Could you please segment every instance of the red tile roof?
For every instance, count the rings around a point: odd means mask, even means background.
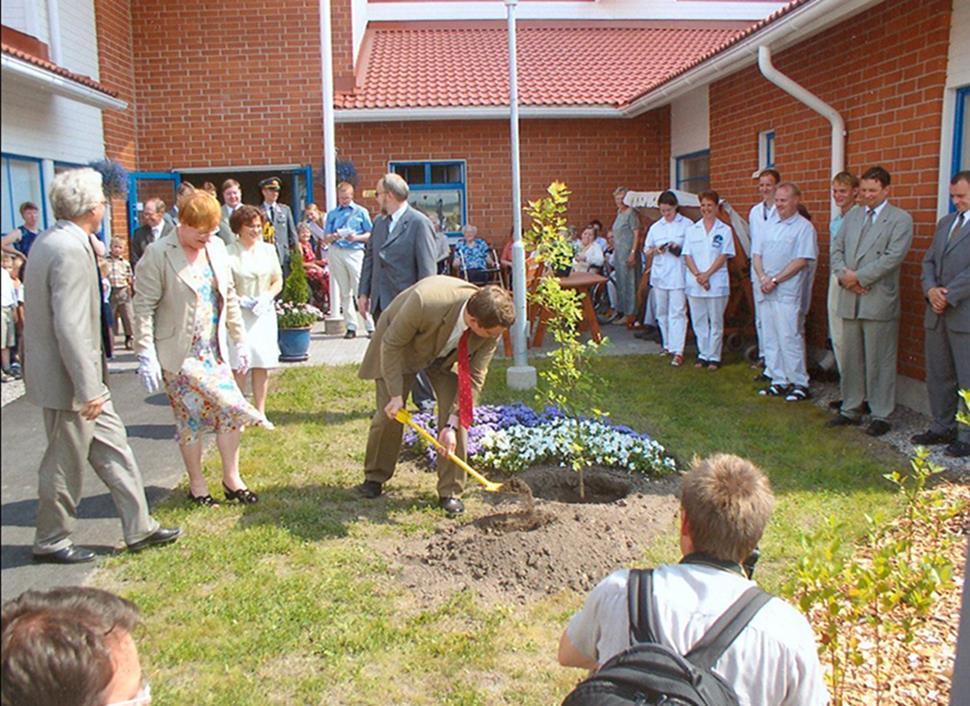
[[[751,23],[664,22],[619,24],[518,24],[517,47],[520,104],[534,106],[623,106],[746,30]],[[336,108],[469,107],[508,105],[507,31],[504,23],[480,23],[463,27],[448,23],[374,23],[368,28],[358,63],[357,85],[354,93],[338,93],[334,99]]]
[[[766,17],[728,38],[720,44],[709,49],[695,58],[689,63],[670,73],[662,82],[642,92],[644,94],[652,90],[703,63],[717,54],[727,49],[787,15],[795,9],[812,1],[813,0],[790,0],[787,5],[781,7]]]
[[[3,55],[8,55],[70,80],[74,82],[97,91],[114,98],[118,98],[118,93],[109,89],[94,79],[71,71],[52,62],[36,56],[3,42],[0,46]]]

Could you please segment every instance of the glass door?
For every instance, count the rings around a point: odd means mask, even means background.
[[[176,192],[181,182],[181,178],[178,173],[164,172],[130,172],[129,177],[128,202],[128,215],[129,237],[140,224],[140,216],[146,201],[153,198],[159,198],[166,203],[166,211],[174,205]]]

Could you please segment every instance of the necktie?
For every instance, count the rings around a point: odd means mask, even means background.
[[[769,210],[766,204],[764,202],[763,205],[763,220],[767,221],[768,219]]]
[[[458,348],[458,384],[459,422],[463,428],[468,429],[473,421],[473,400],[470,367],[470,361],[468,349],[468,340],[471,330],[466,328],[459,341]]]
[[[955,236],[962,228],[965,221],[966,212],[961,212],[955,222],[953,227],[948,235],[947,242]]]
[[[867,234],[873,223],[875,214],[875,210],[870,208],[867,212],[866,217],[861,233],[862,237],[863,237]]]

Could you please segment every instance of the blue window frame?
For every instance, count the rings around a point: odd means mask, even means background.
[[[710,149],[681,155],[676,157],[676,189],[697,194],[709,188],[710,184]]]
[[[759,156],[759,170],[775,167],[775,132],[773,129],[760,133]]]
[[[461,226],[467,222],[466,185],[466,162],[457,160],[451,161],[389,161],[389,171],[398,174],[408,182],[410,193],[409,202],[411,206],[421,211],[441,224],[443,230],[450,235],[459,235]]]
[[[965,86],[958,89],[956,93],[956,98],[951,176],[962,170],[970,170],[970,86]]]
[[[2,165],[0,165],[0,181],[2,181],[2,196],[0,202],[0,211],[2,215],[0,226],[0,232],[6,234],[21,224],[19,209],[20,204],[26,201],[31,201],[39,206],[41,213],[40,224],[43,230],[49,226],[45,195],[46,189],[41,159],[8,153],[2,153]]]

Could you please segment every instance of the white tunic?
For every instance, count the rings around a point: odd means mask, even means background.
[[[730,258],[736,255],[732,231],[725,223],[716,218],[710,232],[706,231],[702,218],[687,229],[682,256],[691,256],[698,271],[705,272],[721,254],[725,254]],[[730,296],[730,283],[726,261],[709,279],[710,289],[705,290],[688,271],[686,278],[686,296],[700,298]]]
[[[817,239],[814,226],[797,212],[783,221],[774,220],[752,247],[752,255],[760,255],[762,259],[762,270],[769,278],[778,275],[793,260],[800,257],[813,262],[817,257]],[[810,267],[804,267],[795,276],[780,283],[771,293],[762,295],[766,299],[776,299],[784,301],[801,303],[810,273]],[[756,281],[753,286],[761,286]]]
[[[651,286],[661,289],[681,289],[685,288],[686,269],[682,256],[677,256],[669,252],[655,254],[652,262],[650,281]],[[687,229],[694,223],[678,212],[671,222],[663,218],[653,223],[649,228],[644,249],[649,250],[670,243],[683,248]]]

